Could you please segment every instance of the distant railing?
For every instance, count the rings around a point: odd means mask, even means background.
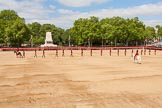
[[[57,57],[59,56],[58,51],[59,50],[60,50],[59,53],[61,50],[62,56],[65,56],[65,50],[70,50],[70,56],[73,56],[73,50],[78,50],[80,51],[80,55],[83,56],[84,50],[88,50],[88,51],[90,54],[90,56],[93,56],[93,50],[101,51],[100,52],[101,57],[103,54],[103,50],[108,51],[109,56],[112,56],[112,50],[114,50],[114,52],[118,55],[116,56],[120,56],[123,52],[126,57],[128,49],[130,52],[131,50],[131,55],[133,55],[134,51],[132,50],[137,50],[137,49],[141,50],[139,51],[141,55],[146,55],[147,50],[148,52],[148,54],[151,55],[151,52],[155,54],[153,55],[156,55],[157,50],[162,51],[162,48],[158,48],[150,46],[143,46],[127,47],[84,47],[78,46],[80,47],[45,47],[29,48],[0,48],[0,51],[15,51],[17,50],[22,51],[22,54],[24,58],[26,54],[26,51],[30,51],[34,52],[33,55],[35,57],[37,57],[37,51],[42,52],[42,57],[45,58],[45,50],[55,51],[55,54],[53,54]]]
[[[27,51],[42,50],[107,50],[111,49],[112,50],[116,50],[121,49],[119,50],[130,49],[143,49],[158,50],[162,50],[162,48],[158,48],[151,46],[137,46],[125,47],[121,46],[123,47],[87,47],[79,46],[77,47],[41,47],[27,48],[0,48],[0,51],[15,51],[13,50]]]

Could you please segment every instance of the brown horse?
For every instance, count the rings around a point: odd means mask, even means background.
[[[16,57],[18,57],[23,58],[23,57],[20,51],[14,51],[15,54],[16,52]]]

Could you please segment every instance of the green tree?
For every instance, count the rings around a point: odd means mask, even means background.
[[[31,38],[29,36],[30,32],[29,28],[28,28],[24,22],[25,21],[20,20],[16,20],[11,27],[7,27],[5,31],[5,35],[8,40],[8,42],[9,42],[11,46],[21,47],[21,46],[24,42],[29,40]]]
[[[40,37],[40,32],[41,24],[37,22],[33,22],[33,23],[28,25],[32,33],[33,37]]]
[[[66,40],[65,42],[64,33],[65,32],[64,29],[56,27],[55,26],[53,33],[53,37],[54,43],[59,44],[57,45],[61,45],[65,44]]]
[[[152,27],[149,26],[145,28],[145,40],[147,43],[148,44],[149,44],[154,41],[154,40],[156,37],[155,29],[156,28]]]
[[[0,33],[0,37],[1,43],[6,43],[7,45],[7,43],[11,45],[12,46],[22,46],[20,45],[28,39],[28,35],[29,31],[27,27],[26,28],[25,20],[17,15],[17,13],[13,10],[4,10],[0,12],[0,21],[1,25],[0,26],[1,30]]]
[[[100,29],[100,25],[98,17],[95,17],[93,16],[89,18],[91,19],[88,20],[88,25],[87,32],[88,32],[87,36],[89,40],[89,43],[92,47],[92,44],[96,44],[97,46],[96,42],[97,44],[100,39],[101,35]]]
[[[134,17],[136,18],[128,19],[127,20],[127,25],[126,23],[127,26],[126,31],[127,29],[126,34],[126,45],[129,45],[129,43],[132,45],[138,45],[139,41],[140,43],[143,42],[144,38],[145,31],[144,33],[145,29],[145,24],[144,26],[143,22],[139,21],[138,17]]]
[[[113,27],[109,22],[110,18],[104,18],[106,19],[102,19],[100,22],[100,28],[101,34],[101,38],[102,42],[101,40],[102,43],[100,44],[105,45],[107,44],[105,43],[109,44],[111,44],[112,38],[111,40],[112,36]],[[108,42],[109,40],[109,43]]]
[[[73,44],[80,45],[82,45],[84,42],[85,41],[83,35],[84,30],[85,32],[87,19],[79,18],[81,19],[75,20],[73,28],[71,29],[70,36],[72,41],[73,39]]]
[[[40,45],[43,41],[44,38],[40,36],[40,32],[41,24],[37,22],[33,22],[32,24],[28,24],[28,28],[30,28],[31,34],[30,43],[32,47],[33,43],[35,45]]]
[[[161,38],[162,40],[162,26],[158,25],[156,25],[157,33],[157,38],[159,42]]]
[[[109,44],[112,44],[113,43],[116,47],[117,43],[123,43],[125,39],[126,35],[126,25],[127,27],[126,20],[124,18],[118,17],[114,17],[112,18],[107,18],[103,19],[100,21],[101,25],[101,29],[102,35],[107,42],[109,41]]]
[[[100,28],[99,21],[97,17],[91,16],[93,17],[88,18],[90,19],[86,18],[81,18],[75,21],[74,24],[73,28],[71,30],[71,36],[72,38],[75,42],[75,44],[80,45],[87,45],[92,46],[92,43],[97,41],[100,34],[100,30],[99,30]]]
[[[1,44],[5,43],[5,39],[6,40],[4,36],[5,30],[5,26],[4,28],[5,25],[3,20],[1,18],[0,21],[0,44]]]
[[[16,19],[20,19],[20,18],[15,11],[11,10],[2,10],[4,11],[0,11],[0,42],[1,44],[6,43],[7,45],[6,41],[7,43],[7,38],[5,36],[5,32],[7,28],[13,25],[14,21],[18,20]]]
[[[70,27],[70,29],[66,29],[63,34],[62,37],[63,45],[68,46],[70,46],[68,45],[74,42],[72,41],[74,40],[70,39],[71,29]]]

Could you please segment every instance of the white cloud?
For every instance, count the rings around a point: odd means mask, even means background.
[[[57,0],[58,2],[66,6],[73,7],[82,7],[89,6],[93,4],[98,4],[103,3],[111,0]]]
[[[162,20],[144,20],[143,22],[148,26],[156,27],[154,26],[158,25],[161,25],[162,27]]]
[[[66,28],[69,27],[71,27],[74,21],[79,18],[89,18],[91,16],[95,16],[101,18],[99,19],[103,18],[116,16],[125,17],[125,18],[130,17],[128,18],[137,17],[145,17],[145,19],[147,19],[148,16],[149,18],[156,15],[162,15],[162,3],[157,3],[159,4],[151,4],[138,6],[126,8],[113,9],[115,8],[103,9],[94,11],[86,12],[81,12],[83,13],[76,12],[69,10],[60,9],[59,12],[63,15],[60,17],[55,18],[54,22],[60,26],[61,24],[64,28],[66,24]],[[154,26],[158,24],[162,25],[162,20],[146,20],[148,21],[144,20],[142,21],[147,25],[152,26],[150,25]]]
[[[24,0],[20,1],[14,0],[1,0],[0,3],[0,10],[8,9],[15,10],[18,14],[21,17],[25,18],[27,22],[31,22],[33,20],[38,20],[36,21],[47,19],[49,18],[48,15],[49,14],[55,11],[55,7],[53,5],[49,5],[49,7],[47,8],[43,7],[43,5],[42,5],[44,1],[45,0]]]
[[[159,4],[151,4],[138,6],[126,8],[122,8],[116,9],[112,8],[99,10],[97,11],[93,11],[89,13],[93,15],[95,15],[93,16],[104,17],[111,17],[116,16],[127,17],[142,16],[147,16],[158,15],[162,14],[162,3],[157,3]]]
[[[51,10],[55,10],[57,8],[53,5],[49,5],[49,7]]]
[[[63,9],[59,9],[57,10],[60,14],[64,14],[71,15],[79,13],[80,12],[75,12],[71,10]]]
[[[55,24],[55,25],[60,27],[67,28],[72,27],[74,21],[79,18],[88,18],[91,16],[95,16],[100,18],[100,19],[108,17],[118,16],[127,18],[128,17],[136,17],[136,16],[140,18],[141,17],[146,20],[143,20],[143,22],[147,25],[153,25],[151,26],[158,25],[162,25],[162,20],[158,20],[154,19],[155,20],[148,20],[152,18],[152,16],[157,16],[162,18],[162,2],[160,3],[154,4],[150,4],[125,8],[112,8],[102,9],[84,12],[69,10],[63,8],[61,9],[57,9],[56,6],[55,6],[51,4],[44,7],[43,4],[46,0],[23,0],[19,1],[15,0],[0,0],[0,10],[9,9],[15,10],[18,14],[20,16],[24,18],[25,18],[27,23],[38,22],[42,24],[47,23]],[[69,1],[69,5],[80,6],[86,6],[90,5],[94,3],[102,3],[110,0],[65,0],[58,0],[61,2],[67,3]]]

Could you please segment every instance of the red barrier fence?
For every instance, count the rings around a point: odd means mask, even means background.
[[[158,50],[162,50],[162,48],[159,48],[147,46],[135,46],[131,47],[43,47],[29,48],[0,48],[0,51],[13,51],[19,49],[20,51],[24,51],[22,50],[27,51],[42,50],[82,50],[80,49],[85,50],[106,50],[111,49],[112,50],[116,50],[121,49],[119,50],[124,49],[143,49]]]
[[[109,54],[111,57],[111,52],[112,52],[110,47],[110,51]]]
[[[62,56],[64,56],[64,48],[62,51]],[[57,54],[57,56],[58,56],[58,55]]]
[[[33,48],[0,48],[0,51],[14,51],[16,50],[23,51],[23,55],[25,58],[25,51],[34,51],[35,53],[34,52],[34,57],[37,57],[37,51],[43,51],[42,53],[42,57],[45,57],[45,51],[48,50],[52,50],[56,51],[55,54],[58,58],[58,55],[59,57],[58,50],[62,50],[62,56],[66,55],[63,53],[65,53],[64,50],[70,50],[70,56],[73,56],[73,50],[80,50],[81,52],[81,56],[83,56],[84,49],[85,50],[91,51],[90,52],[90,56],[93,56],[93,50],[100,50],[100,55],[103,56],[103,50],[107,50],[108,51],[109,49],[109,53],[110,57],[112,54],[112,50],[115,50],[117,54],[117,56],[120,56],[120,52],[123,52],[120,50],[123,50],[125,57],[127,54],[127,50],[131,50],[131,54],[133,54],[135,49],[136,51],[137,49],[141,51],[141,55],[143,55],[144,54],[145,56],[148,50],[148,54],[151,55],[151,52],[155,54],[153,55],[156,55],[156,51],[158,50],[162,50],[162,48],[151,47],[141,46],[137,46],[135,47],[45,47],[41,48],[43,47]]]
[[[56,55],[58,58],[58,50],[56,48]],[[61,55],[64,56],[64,54]]]
[[[81,56],[83,56],[83,49],[81,49]]]

